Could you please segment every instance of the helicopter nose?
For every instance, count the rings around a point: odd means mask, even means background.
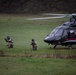
[[[46,37],[44,40],[44,42],[49,43],[51,41],[49,37]]]
[[[56,42],[55,37],[53,37],[47,36],[44,40],[44,42],[48,43],[52,43],[51,44]]]
[[[49,41],[45,39],[44,38],[44,42],[49,43]]]

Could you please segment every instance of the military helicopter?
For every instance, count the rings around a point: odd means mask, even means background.
[[[44,40],[45,42],[49,44],[54,45],[53,49],[54,47],[55,49],[57,45],[68,46],[71,50],[72,48],[72,46],[76,44],[76,14],[72,14],[72,16],[69,21],[68,21],[57,27],[48,35],[47,36]]]

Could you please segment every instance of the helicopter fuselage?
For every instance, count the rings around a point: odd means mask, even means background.
[[[76,44],[76,26],[73,26],[69,21],[67,22],[66,22],[60,26],[56,27],[44,40],[46,43],[54,45],[63,45],[67,46]]]

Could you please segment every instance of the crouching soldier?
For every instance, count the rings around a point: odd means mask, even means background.
[[[4,39],[7,43],[7,47],[9,48],[13,48],[13,40],[9,37],[11,36],[8,36]]]
[[[31,42],[32,48],[33,50],[37,50],[37,44],[36,44],[34,39],[32,39]]]

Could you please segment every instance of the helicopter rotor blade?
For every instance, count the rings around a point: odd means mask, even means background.
[[[60,18],[71,17],[73,15],[71,14],[55,14],[49,13],[45,13],[40,15],[49,16],[51,17],[46,17],[34,18],[28,18],[25,20],[42,20],[51,19]]]
[[[37,18],[29,18],[26,20],[42,20],[49,19],[60,18],[64,18],[64,16],[59,16],[61,17],[49,17]]]

